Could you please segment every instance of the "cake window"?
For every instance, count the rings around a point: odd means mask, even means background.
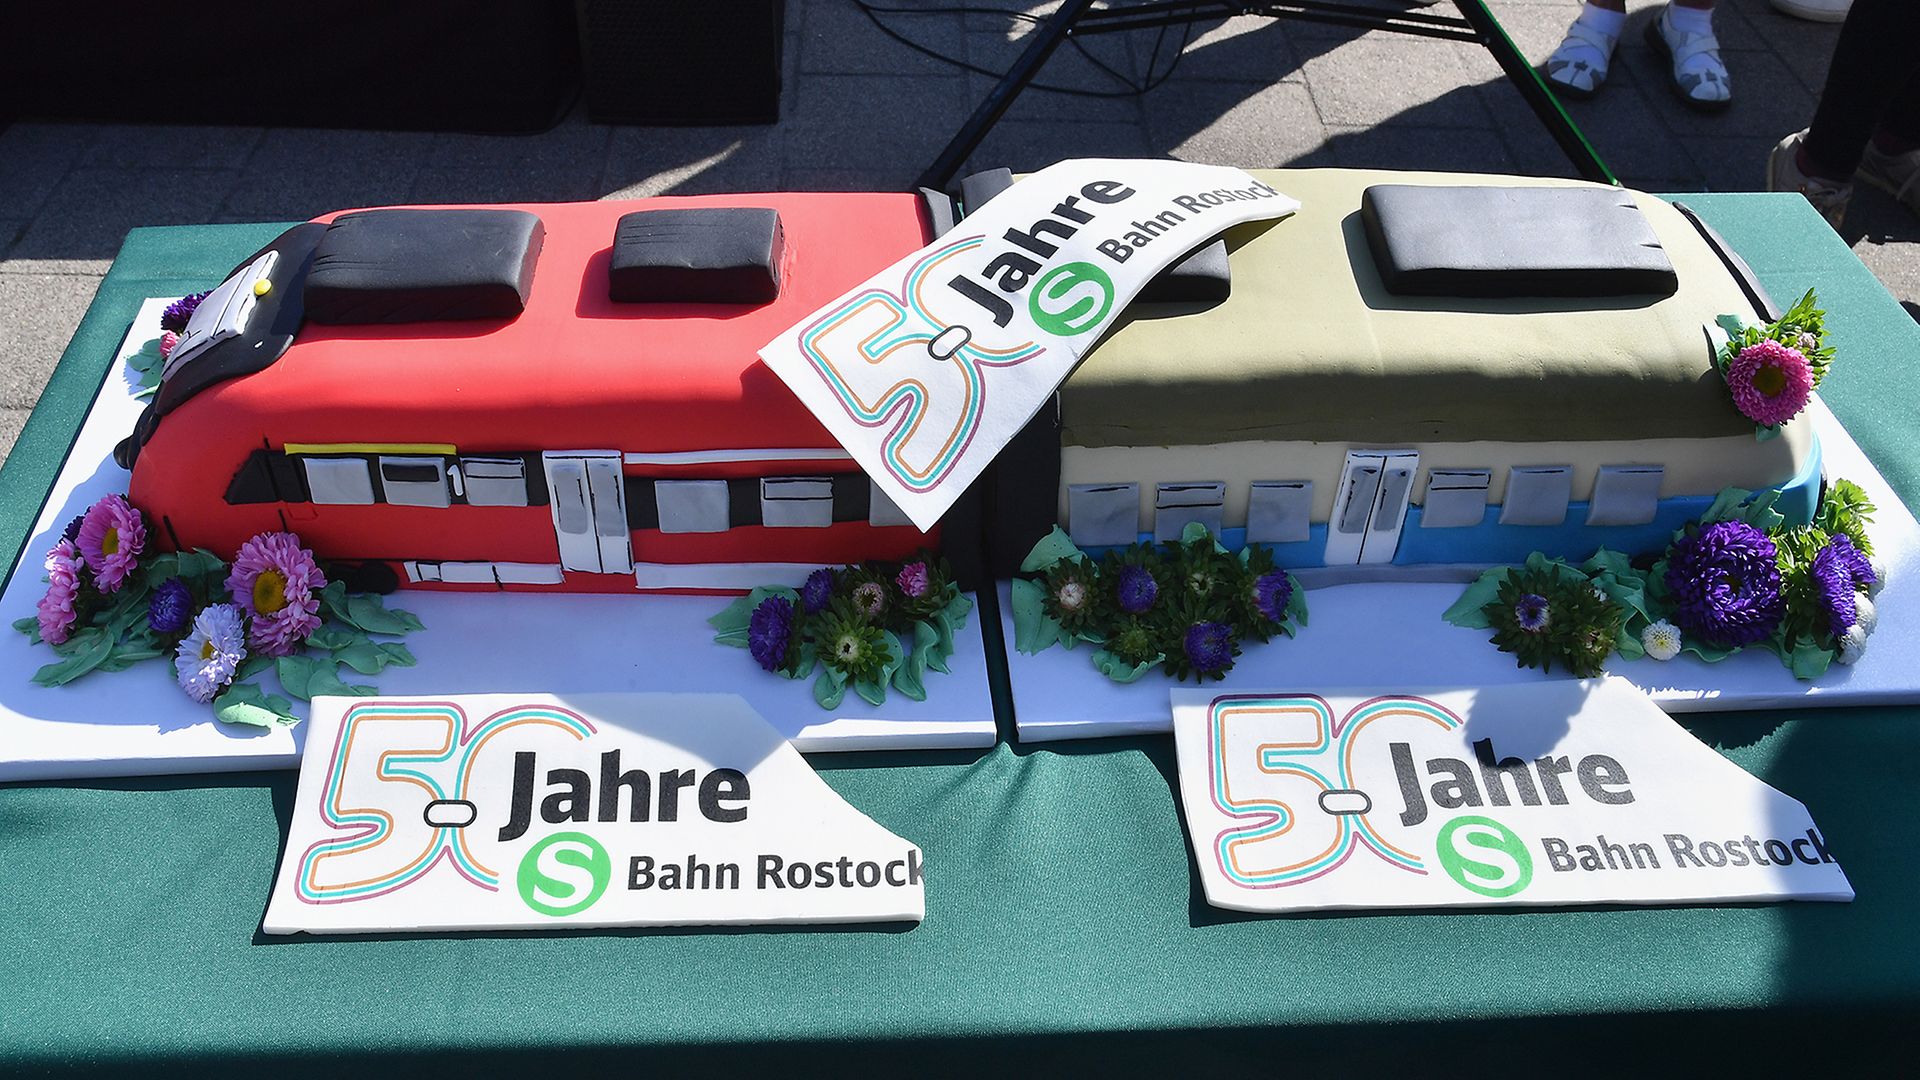
[[[1433,469],[1430,475],[1420,520],[1422,528],[1457,528],[1477,526],[1485,520],[1491,473],[1486,469]]]
[[[1155,538],[1161,541],[1179,540],[1186,526],[1192,523],[1202,524],[1216,537],[1223,527],[1225,484],[1218,482],[1159,483],[1156,487],[1155,522]]]
[[[1246,538],[1249,543],[1290,543],[1306,541],[1310,534],[1313,486],[1311,481],[1259,481],[1252,484],[1249,495]]]
[[[723,480],[674,481],[656,479],[654,487],[659,526],[662,533],[709,533],[726,531],[730,525],[728,484]]]
[[[1512,468],[1499,521],[1502,525],[1553,526],[1564,522],[1571,495],[1571,468],[1567,466],[1530,466]]]
[[[470,457],[461,459],[460,467],[467,501],[471,506],[525,506],[529,504],[525,461],[519,457],[505,458]]]
[[[1622,465],[1601,467],[1597,475],[1586,521],[1588,526],[1617,526],[1647,524],[1655,520],[1664,474],[1663,466]]]
[[[768,478],[760,480],[760,507],[762,524],[772,527],[826,527],[833,523],[833,492],[831,478]]]
[[[912,522],[905,514],[878,485],[869,480],[869,503],[868,520],[870,525],[877,527],[911,526]]]
[[[378,461],[386,503],[397,505],[443,508],[451,505],[445,458],[414,456],[382,456]]]
[[[316,504],[341,505],[366,505],[374,502],[373,489],[368,461],[364,458],[350,457],[328,458],[310,457],[302,459],[311,501]]]
[[[1074,543],[1083,548],[1133,544],[1138,540],[1140,508],[1138,484],[1078,484],[1069,486],[1069,532]]]

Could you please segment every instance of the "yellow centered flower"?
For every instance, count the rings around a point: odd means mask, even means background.
[[[256,579],[252,587],[252,598],[255,611],[264,615],[272,615],[287,606],[286,592],[287,578],[279,571],[270,569],[262,572]]]
[[[1785,390],[1787,380],[1783,371],[1779,366],[1767,365],[1762,367],[1753,375],[1752,384],[1755,390],[1768,397],[1776,397]]]
[[[117,553],[119,548],[118,528],[108,527],[103,534],[101,547],[104,555],[111,556]]]

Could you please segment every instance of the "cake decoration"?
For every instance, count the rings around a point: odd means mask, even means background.
[[[1729,337],[1716,356],[1716,363],[1740,412],[1756,424],[1756,437],[1762,440],[1778,437],[1781,426],[1802,412],[1831,364],[1834,351],[1825,343],[1824,312],[1818,307],[1814,290],[1809,290],[1786,314],[1763,327],[1751,326],[1732,314],[1720,316],[1717,322]]]
[[[747,649],[755,662],[766,671],[795,681],[813,677],[813,698],[822,708],[837,709],[849,689],[872,705],[884,704],[890,687],[914,701],[926,700],[926,672],[948,673],[956,633],[965,627],[973,602],[957,588],[946,561],[924,552],[902,563],[874,562],[813,570],[798,589],[772,585],[754,589],[708,619],[719,644]]]
[[[1492,644],[1516,657],[1517,665],[1551,671],[1556,662],[1580,678],[1601,674],[1610,655],[1668,661],[1684,651],[1713,663],[1749,647],[1767,648],[1801,680],[1817,678],[1832,664],[1857,662],[1878,619],[1871,600],[1884,572],[1873,565],[1867,530],[1875,509],[1860,487],[1845,479],[1833,481],[1812,523],[1794,526],[1774,507],[1777,493],[1726,489],[1706,514],[1675,532],[1665,549],[1635,557],[1603,548],[1578,565],[1536,552],[1520,567],[1502,566],[1484,572],[1442,616],[1455,626],[1493,630]]]
[[[1096,558],[1080,548],[1058,527],[1032,549],[1010,587],[1016,649],[1036,654],[1058,644],[1070,650],[1082,641],[1098,646],[1091,657],[1095,667],[1116,682],[1131,683],[1157,666],[1174,679],[1201,681],[1224,678],[1247,640],[1266,642],[1276,635],[1291,636],[1308,621],[1304,591],[1291,573],[1277,567],[1266,549],[1250,545],[1237,554],[1229,552],[1202,523],[1186,525],[1179,539],[1110,550]]]
[[[171,661],[179,688],[196,702],[210,705],[216,721],[264,727],[298,722],[289,697],[267,692],[253,680],[271,668],[287,695],[304,700],[320,694],[369,695],[376,688],[342,681],[339,664],[365,676],[416,662],[410,650],[394,638],[422,628],[412,613],[386,607],[375,594],[348,593],[345,581],[328,581],[313,553],[291,532],[262,533],[243,544],[231,566],[210,551],[152,552],[148,546],[149,527],[142,513],[117,494],[101,498],[70,526],[43,560],[48,586],[33,615],[12,626],[60,658],[36,670],[34,683],[57,687],[96,672],[121,672],[153,658]]]

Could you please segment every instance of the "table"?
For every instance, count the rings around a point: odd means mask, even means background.
[[[1903,805],[1920,752],[1920,709],[1863,709],[1687,718],[1685,726],[1745,768],[1808,804],[1859,891],[1855,904],[1255,919],[1206,907],[1193,873],[1177,805],[1171,739],[1153,738],[957,753],[824,756],[813,762],[835,790],[928,853],[927,918],[924,924],[806,931],[551,933],[391,939],[266,939],[257,932],[291,810],[292,773],[0,786],[0,1072],[117,1067],[280,1076],[339,1071],[428,1072],[527,1067],[831,1070],[1129,1069],[1186,1054],[1231,1069],[1373,1072],[1422,1064],[1612,1072],[1645,1064],[1766,1067],[1905,1052],[1920,1004],[1920,820]],[[1826,397],[1910,506],[1920,494],[1920,444],[1907,373],[1920,342],[1914,323],[1797,195],[1718,195],[1687,198],[1748,257],[1779,300],[1818,284],[1841,356]],[[207,286],[280,226],[137,229],[129,238],[0,477],[0,551],[14,551],[140,298]]]

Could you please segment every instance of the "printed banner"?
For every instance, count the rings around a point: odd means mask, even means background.
[[[315,698],[289,838],[263,927],[270,934],[918,920],[924,916],[923,854],[845,803],[744,700],[731,694],[576,695],[469,695],[436,700]]]
[[[805,319],[765,347],[759,354],[917,526],[928,530],[1041,406],[1139,291],[1162,270],[1234,224],[1288,215],[1299,203],[1238,169],[1171,161],[1082,159],[1061,162],[1022,179],[937,240]]]
[[[1336,909],[1853,899],[1854,892],[1805,806],[1754,778],[1686,732],[1629,683],[1610,678],[1443,691],[1218,693],[1173,691],[1178,767],[1189,834],[1209,904],[1260,913]]]

